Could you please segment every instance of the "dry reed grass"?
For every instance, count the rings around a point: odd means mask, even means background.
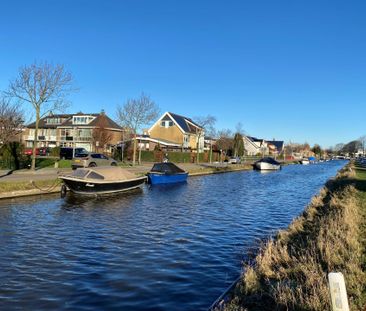
[[[312,310],[316,311],[330,310],[330,303],[327,279],[327,274],[332,271],[342,272],[345,276],[351,310],[362,310],[362,303],[360,298],[365,290],[365,284],[366,275],[362,268],[363,253],[362,236],[360,229],[365,223],[364,215],[361,208],[356,189],[350,182],[354,177],[354,173],[348,169],[344,169],[338,174],[336,179],[330,180],[318,195],[314,197],[304,213],[293,221],[287,230],[280,231],[274,239],[270,239],[266,244],[261,247],[254,264],[245,266],[245,272],[231,302],[226,305],[226,310]]]

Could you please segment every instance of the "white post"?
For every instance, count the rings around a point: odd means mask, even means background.
[[[332,272],[328,274],[329,285],[331,298],[332,308],[333,311],[349,311],[349,307],[348,302],[346,288],[344,278],[342,273],[338,273]]]

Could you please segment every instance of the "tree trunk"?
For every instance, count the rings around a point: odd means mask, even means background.
[[[137,141],[137,136],[135,131],[134,137],[133,152],[133,161],[132,165],[135,166],[136,161],[136,157]]]
[[[141,148],[139,145],[139,157],[138,162],[140,166],[141,164]]]
[[[36,109],[36,121],[35,125],[34,140],[33,147],[32,158],[32,162],[31,169],[34,170],[36,169],[36,150],[37,146],[38,130],[40,118],[40,109],[38,106]]]
[[[212,140],[210,143],[210,165],[212,162]]]
[[[197,150],[196,149],[197,152],[196,163],[199,164],[199,145],[200,135],[197,136],[197,141],[196,148]]]
[[[20,164],[19,155],[17,151],[18,144],[16,142],[12,142],[10,143],[11,153],[14,159],[14,166],[16,170],[20,169]]]

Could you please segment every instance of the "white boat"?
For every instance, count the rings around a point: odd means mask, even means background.
[[[311,162],[307,159],[303,159],[299,162],[303,165],[309,165],[310,163]]]
[[[261,170],[278,170],[281,168],[281,164],[272,158],[270,157],[265,157],[267,158],[263,158],[255,163],[254,165],[256,169]]]

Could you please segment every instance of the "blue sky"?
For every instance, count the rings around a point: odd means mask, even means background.
[[[123,104],[127,98],[136,97],[143,91],[151,96],[163,111],[170,111],[192,117],[210,114],[217,117],[217,128],[234,128],[241,121],[246,132],[252,135],[269,139],[275,138],[287,141],[318,143],[325,147],[340,142],[346,142],[365,134],[366,66],[366,1],[272,1],[230,1],[122,0],[116,1],[68,0],[18,1],[14,0],[0,3],[0,89],[5,89],[21,65],[29,64],[36,60],[64,64],[74,75],[79,92],[71,96],[72,104],[68,111],[98,112],[103,109],[114,118],[117,104]]]

